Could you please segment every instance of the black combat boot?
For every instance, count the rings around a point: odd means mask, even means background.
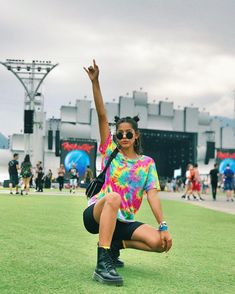
[[[93,279],[101,283],[112,285],[121,286],[123,285],[123,280],[121,276],[116,272],[113,262],[110,255],[110,249],[105,249],[101,247],[98,247],[97,260],[97,265],[95,271],[93,275]]]
[[[118,268],[124,267],[124,262],[119,259],[120,253],[120,249],[124,249],[123,244],[121,240],[113,240],[111,244],[110,253],[110,255],[114,264],[115,267]]]

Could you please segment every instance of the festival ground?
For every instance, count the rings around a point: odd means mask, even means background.
[[[82,212],[86,205],[86,199],[83,190],[71,195],[67,191],[58,196],[59,193],[52,190],[41,193],[32,192],[31,196],[24,196],[8,195],[8,191],[0,190],[0,222],[1,226],[0,235],[0,293],[87,293],[142,293],[235,293],[235,237],[233,233],[235,229],[234,203],[227,203],[224,194],[219,195],[216,204],[207,196],[204,202],[180,200],[180,194],[161,192],[163,210],[173,238],[173,246],[171,251],[166,254],[151,253],[132,250],[123,250],[121,256],[126,266],[118,271],[124,277],[124,286],[120,288],[101,285],[95,282],[91,278],[96,262],[96,248],[97,236],[91,235],[84,230],[82,222]],[[145,199],[140,211],[136,217],[140,220],[156,226],[156,222]],[[219,212],[199,206],[213,206],[217,206],[231,213]],[[54,197],[45,197],[49,195]]]

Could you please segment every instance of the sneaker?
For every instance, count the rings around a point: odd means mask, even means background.
[[[186,198],[186,195],[182,195],[181,198],[184,199]]]
[[[205,201],[205,199],[201,197],[200,198],[201,201]]]
[[[187,196],[187,200],[190,200],[190,196]]]
[[[13,192],[10,192],[11,195],[13,195]]]
[[[195,201],[199,201],[199,200],[194,194],[193,197]]]
[[[21,189],[21,194],[23,197],[23,191]]]
[[[18,192],[15,193],[16,195],[21,193]]]

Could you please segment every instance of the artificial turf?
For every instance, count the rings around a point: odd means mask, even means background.
[[[105,293],[139,293],[143,294],[154,293],[235,293],[235,216],[198,207],[186,203],[166,200],[162,201],[163,210],[173,238],[173,247],[168,254],[161,254],[130,250],[123,250],[121,256],[126,266],[118,271],[124,277],[124,287],[118,287],[102,285],[91,279],[96,263],[96,248],[97,236],[86,233],[82,221],[82,213],[87,204],[84,196],[12,196],[0,194],[0,293],[46,293],[90,293],[94,294]],[[136,219],[155,225],[155,220],[145,199]]]

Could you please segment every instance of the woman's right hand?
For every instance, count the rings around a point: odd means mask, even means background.
[[[93,62],[93,66],[90,66],[87,68],[84,67],[84,69],[87,73],[89,77],[92,82],[97,80],[98,82],[99,70],[99,69],[94,59]]]
[[[98,79],[99,75],[99,69],[94,59],[93,62],[93,66],[90,66],[87,68],[84,67],[84,69],[87,73],[92,83],[93,96],[98,117],[99,127],[100,136],[101,140],[100,139],[100,144],[103,145],[108,137],[110,132],[109,130],[109,126],[107,117],[104,104]]]

